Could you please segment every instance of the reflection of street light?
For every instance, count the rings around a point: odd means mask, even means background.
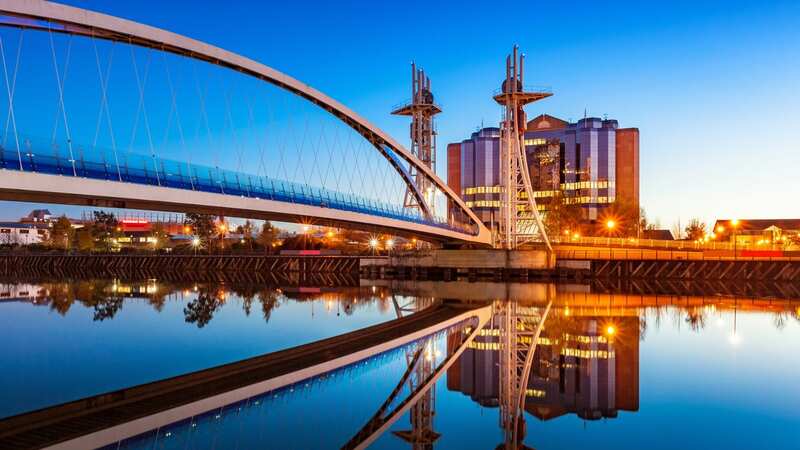
[[[734,300],[734,311],[733,332],[730,337],[730,341],[732,345],[737,346],[741,340],[737,333],[737,322],[738,304],[738,300]]]

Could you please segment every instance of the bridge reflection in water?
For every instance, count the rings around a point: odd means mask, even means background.
[[[333,299],[390,298],[399,322],[409,325],[430,319],[442,305],[441,295],[460,299],[460,311],[482,311],[470,319],[456,311],[418,327],[404,328],[394,341],[388,333],[377,342],[351,361],[285,382],[267,386],[257,383],[243,386],[246,396],[209,408],[196,405],[184,419],[164,421],[142,434],[108,441],[109,448],[180,448],[263,445],[283,431],[287,421],[312,424],[318,408],[330,407],[343,426],[330,426],[310,433],[320,439],[311,446],[327,447],[364,448],[390,429],[414,449],[432,448],[442,435],[435,425],[437,379],[447,374],[440,388],[462,393],[480,405],[499,409],[499,448],[528,448],[537,439],[526,423],[533,418],[544,421],[571,414],[585,420],[614,419],[621,413],[639,410],[639,343],[649,326],[667,316],[698,330],[722,312],[756,311],[773,313],[775,326],[792,316],[800,320],[798,297],[762,299],[732,295],[720,296],[684,295],[689,291],[708,287],[668,286],[682,295],[642,287],[526,284],[362,281],[360,286],[329,288],[296,286],[270,289],[292,292],[298,297],[328,289]],[[133,284],[110,280],[99,291],[109,297],[173,295],[196,288],[213,293],[211,304],[226,296],[218,285],[157,285],[152,280]],[[38,304],[52,304],[53,293],[62,292],[54,286],[32,285],[19,287]],[[192,402],[207,406],[206,398],[192,398]],[[72,443],[77,449],[87,442],[79,439]],[[280,442],[292,442],[294,437],[280,436]],[[310,436],[293,436],[308,443]],[[398,422],[409,411],[408,422]],[[780,287],[775,292],[792,292]]]

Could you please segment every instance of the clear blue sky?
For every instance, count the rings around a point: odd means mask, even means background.
[[[721,217],[800,217],[800,129],[797,125],[800,96],[800,2],[681,1],[665,2],[518,2],[509,18],[501,17],[500,4],[416,2],[278,2],[142,1],[130,2],[72,1],[68,3],[139,21],[193,37],[261,61],[307,83],[341,101],[405,143],[407,139],[407,121],[387,114],[392,106],[408,97],[409,61],[416,60],[432,78],[434,92],[445,111],[438,117],[440,173],[444,178],[445,144],[463,139],[479,125],[496,125],[502,113],[490,98],[504,72],[503,59],[516,42],[528,56],[526,83],[552,86],[555,96],[527,109],[530,116],[544,112],[564,118],[579,118],[585,113],[618,119],[621,126],[641,129],[641,205],[665,227],[696,216],[709,221]],[[2,203],[1,218],[15,218],[28,210],[30,205]]]

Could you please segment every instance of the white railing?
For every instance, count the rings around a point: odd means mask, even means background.
[[[779,250],[783,251],[800,250],[797,245],[791,247],[788,243],[779,242],[756,244],[736,243],[712,240],[698,242],[687,240],[665,240],[630,238],[604,237],[580,237],[552,236],[552,243],[564,245],[589,246],[623,248],[641,248],[695,251],[714,250]]]

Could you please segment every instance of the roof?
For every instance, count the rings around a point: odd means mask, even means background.
[[[783,230],[800,230],[800,219],[740,219],[736,230],[763,231],[773,226]],[[731,224],[731,219],[716,220],[713,230],[717,230],[720,225],[725,229],[733,228]]]
[[[10,222],[0,222],[0,228],[7,228],[30,229],[48,229],[50,225],[43,223],[32,223]]]
[[[566,128],[569,124],[569,122],[563,120],[547,114],[541,114],[527,123],[526,127],[526,131],[553,130]]]

